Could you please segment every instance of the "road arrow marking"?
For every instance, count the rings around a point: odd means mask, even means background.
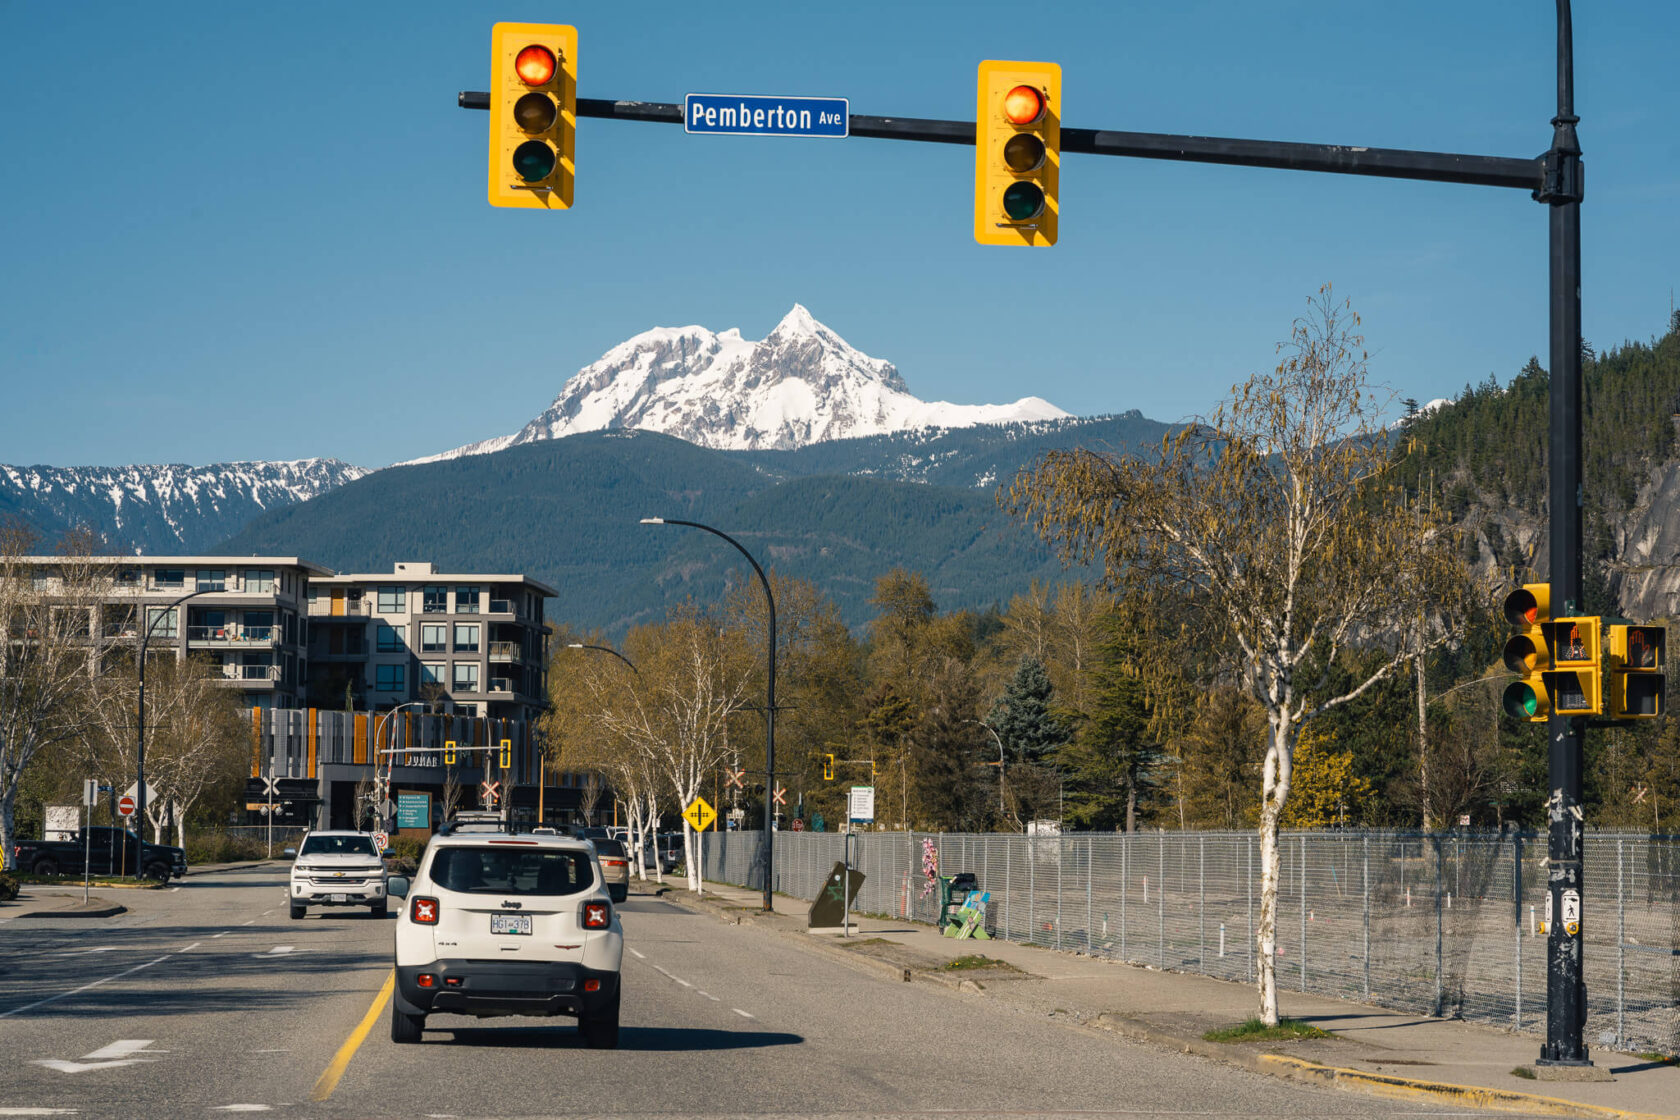
[[[32,1062],[60,1072],[73,1073],[99,1069],[109,1069],[158,1060],[156,1058],[131,1056],[138,1054],[161,1054],[169,1052],[147,1050],[153,1040],[120,1040],[83,1056],[80,1060],[70,1061],[57,1059],[37,1060]]]

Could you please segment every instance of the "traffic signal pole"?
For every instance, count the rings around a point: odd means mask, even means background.
[[[1583,195],[1582,164],[1573,109],[1572,26],[1570,0],[1556,0],[1557,50],[1557,108],[1551,149],[1530,159],[1336,145],[1067,128],[1060,130],[1060,152],[1257,167],[1522,189],[1548,208],[1550,299],[1550,519],[1551,603],[1566,616],[1581,613],[1581,420],[1580,205]],[[1579,907],[1582,886],[1581,817],[1584,719],[1552,715],[1548,723],[1550,778],[1548,887],[1554,919],[1548,925],[1548,1017],[1541,1064],[1590,1065],[1583,1035],[1586,1004],[1582,952],[1584,928],[1577,917],[1574,934],[1565,929],[1564,906]],[[849,136],[968,145],[976,143],[976,122],[900,117],[849,115]],[[577,117],[683,125],[683,106],[674,103],[577,99]],[[489,93],[461,92],[457,102],[463,109],[490,109]]]

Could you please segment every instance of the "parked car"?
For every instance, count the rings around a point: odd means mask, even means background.
[[[617,839],[601,838],[592,841],[598,855],[603,877],[613,901],[622,903],[627,899],[630,874],[629,869],[629,854],[624,844]]]
[[[657,865],[662,874],[670,874],[681,864],[683,857],[682,841],[679,834],[667,833],[658,836],[644,847],[643,858],[644,866],[651,870]]]
[[[375,918],[383,918],[387,912],[388,871],[371,834],[357,831],[316,831],[304,836],[291,870],[288,895],[291,919],[304,919],[309,907],[367,906]]]
[[[596,1049],[618,1046],[623,931],[602,875],[597,851],[588,843],[569,836],[453,830],[448,825],[431,840],[412,883],[393,877],[390,893],[407,900],[395,933],[395,984],[390,1032],[395,1043],[420,1042],[427,1014],[575,1016],[587,1044]]]
[[[185,851],[179,847],[148,843],[126,829],[104,826],[91,826],[77,831],[72,839],[48,841],[21,840],[14,843],[11,867],[40,875],[71,874],[81,876],[85,866],[90,875],[126,875],[143,874],[148,878],[166,881],[170,878],[184,876],[188,869]]]

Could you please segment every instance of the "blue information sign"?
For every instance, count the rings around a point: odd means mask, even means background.
[[[745,95],[688,94],[685,99],[684,121],[686,132],[706,133],[844,138],[849,134],[849,108],[847,98],[789,97]]]
[[[397,796],[397,828],[402,829],[425,829],[430,827],[430,812],[431,796],[427,793],[409,793],[399,792]]]

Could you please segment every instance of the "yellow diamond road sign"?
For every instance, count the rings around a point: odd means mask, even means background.
[[[716,819],[716,814],[714,810],[704,798],[698,797],[684,809],[683,816],[696,831],[704,831],[712,825]]]

